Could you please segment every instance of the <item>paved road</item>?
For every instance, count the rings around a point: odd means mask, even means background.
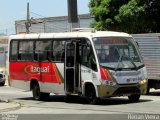
[[[21,104],[21,109],[12,111],[5,112],[5,113],[10,114],[40,114],[38,115],[45,114],[80,114],[91,115],[88,119],[93,117],[93,114],[99,114],[99,116],[107,114],[111,115],[111,117],[116,117],[115,114],[122,115],[121,119],[127,118],[126,119],[132,118],[133,117],[128,115],[133,114],[141,114],[139,115],[148,114],[160,114],[160,90],[154,91],[152,91],[150,95],[146,95],[141,97],[140,101],[137,103],[131,103],[129,102],[127,97],[119,97],[107,99],[103,99],[98,105],[88,105],[85,99],[83,98],[75,97],[71,99],[66,101],[66,97],[65,96],[57,95],[51,95],[50,99],[47,101],[36,101],[32,99],[32,95],[31,92],[28,92],[14,88],[9,87],[7,86],[3,86],[5,87],[0,87],[0,99],[4,100],[8,100],[9,99],[13,102],[17,102]],[[101,118],[105,118],[105,116]],[[142,117],[144,116],[139,116]],[[160,120],[160,115],[159,118]]]

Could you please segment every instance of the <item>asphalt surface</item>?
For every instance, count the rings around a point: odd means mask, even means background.
[[[148,117],[144,116],[152,114],[155,115],[159,115],[159,116],[154,116],[156,120],[160,120],[160,95],[160,90],[151,90],[151,93],[148,95],[142,95],[140,101],[136,103],[131,103],[129,102],[127,97],[118,97],[100,100],[102,101],[97,105],[88,105],[84,98],[75,97],[69,101],[66,101],[66,97],[61,95],[55,95],[51,94],[50,99],[46,101],[37,101],[33,100],[31,92],[26,91],[14,88],[7,86],[3,86],[5,87],[0,87],[0,112],[2,116],[0,114],[0,120],[2,119],[5,120],[9,116],[5,116],[6,114],[19,115],[14,117],[18,117],[19,119],[28,120],[31,116],[31,120],[35,119],[43,120],[41,119],[49,120],[54,118],[56,120],[76,120],[82,119],[93,120],[117,120],[115,119],[122,120],[128,120],[130,119],[135,120],[135,116],[131,116],[134,115],[140,115],[141,119],[144,120]],[[148,118],[147,120],[152,120]]]
[[[0,113],[5,112],[16,110],[20,109],[21,107],[22,106],[18,103],[10,103],[12,102],[8,103],[3,101],[4,102],[0,101]]]

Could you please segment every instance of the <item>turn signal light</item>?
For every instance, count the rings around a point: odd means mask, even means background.
[[[100,68],[101,78],[101,80],[105,80],[112,81],[112,79],[109,73],[106,69],[102,68]]]

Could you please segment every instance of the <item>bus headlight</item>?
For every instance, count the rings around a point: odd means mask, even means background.
[[[144,80],[140,80],[139,83],[140,84],[142,85],[147,83],[147,80],[145,78]]]
[[[111,86],[115,86],[117,84],[113,81],[107,80],[102,80],[102,84],[108,85]]]

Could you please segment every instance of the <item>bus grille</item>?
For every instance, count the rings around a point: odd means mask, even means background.
[[[136,87],[121,87],[119,88],[115,91],[113,95],[118,95],[131,94],[135,94],[133,93],[139,94],[140,92],[140,90]]]

